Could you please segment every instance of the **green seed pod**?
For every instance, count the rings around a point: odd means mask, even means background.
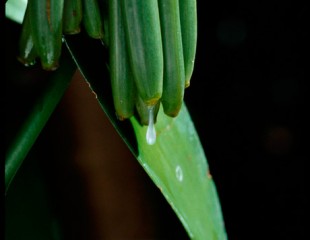
[[[181,30],[180,22],[179,1],[177,0],[158,0],[163,45],[164,61],[164,73],[162,101],[163,109],[166,115],[173,117],[177,116],[181,108],[183,101],[185,85],[185,78],[184,65]]]
[[[20,34],[19,43],[19,54],[17,57],[18,61],[22,63],[25,66],[30,66],[35,64],[36,63],[36,59],[38,55],[34,47],[34,40],[32,34],[32,28],[30,23],[29,14],[29,8],[27,7],[22,25],[21,36]]]
[[[66,34],[76,34],[80,32],[80,26],[82,19],[82,1],[80,0],[66,0],[64,1],[63,26],[63,33]]]
[[[99,0],[98,2],[102,19],[103,25],[103,36],[102,40],[105,46],[108,47],[109,45],[109,1],[111,0]]]
[[[151,106],[146,105],[144,101],[140,98],[142,97],[137,96],[136,99],[136,104],[135,102],[137,113],[137,117],[141,125],[143,125],[148,126],[150,122],[150,117],[154,117],[153,118],[152,122],[155,124],[157,120],[157,117],[160,106],[160,101],[158,101],[155,105]],[[150,115],[150,111],[152,111],[151,113]]]
[[[100,10],[99,5],[97,0],[82,0],[83,6],[83,16],[82,21],[84,25],[84,27],[88,35],[92,38],[98,39],[102,39],[103,37],[103,24]]]
[[[110,70],[111,84],[115,108],[117,117],[121,120],[131,117],[134,113],[135,105],[135,86],[129,63],[128,55],[126,46],[125,35],[125,31],[122,17],[121,12],[120,0],[109,0],[109,26],[110,34],[109,32],[110,41],[109,39],[110,44],[109,48]]]
[[[157,0],[122,0],[122,8],[124,16],[126,29],[126,38],[129,50],[130,61],[131,67],[136,85],[138,94],[147,105],[154,105],[158,102],[162,95],[163,81],[163,58],[162,41],[160,27],[160,23]]]
[[[194,67],[196,51],[197,41],[197,11],[196,0],[180,0],[179,3],[180,7],[180,11],[181,29],[182,34],[183,52],[184,56],[185,74],[185,87],[189,87]]]
[[[62,46],[62,21],[64,0],[28,0],[28,4],[30,17],[30,21],[32,28],[34,43],[35,48],[41,61],[42,68],[46,70],[56,70],[59,64],[58,62],[61,54]]]

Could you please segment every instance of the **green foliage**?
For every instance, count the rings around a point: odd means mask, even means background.
[[[179,218],[191,239],[206,240],[218,240],[227,239],[220,204],[214,183],[208,168],[207,160],[194,125],[184,102],[178,116],[173,118],[166,115],[160,105],[155,127],[157,138],[153,146],[148,144],[146,138],[148,126],[143,126],[137,116],[133,116],[126,120],[132,127],[134,131],[134,138],[130,138],[128,133],[122,129],[122,123],[115,116],[111,90],[108,88],[108,94],[102,90],[101,83],[102,79],[100,75],[92,74],[90,59],[78,53],[74,47],[74,41],[68,41],[64,38],[71,57],[66,52],[60,56],[60,67],[51,74],[52,81],[34,105],[31,112],[23,122],[16,137],[8,145],[5,167],[6,185],[7,189],[40,133],[68,86],[74,71],[78,67],[93,91],[97,94],[99,102],[103,110],[109,117],[115,128],[141,165],[159,189]],[[97,71],[104,71],[106,80],[110,81],[106,58],[100,67],[95,66]],[[10,203],[17,200],[13,195],[6,199]],[[14,220],[9,222],[8,229],[14,224]],[[90,52],[88,56],[94,56],[96,52]],[[29,194],[37,194],[35,190]],[[13,15],[7,15],[10,19]],[[39,218],[40,214],[35,216]]]
[[[147,128],[140,125],[135,118],[131,118],[137,138],[139,151],[138,160],[160,190],[174,210],[183,224],[191,239],[226,239],[221,210],[215,186],[210,173],[205,155],[193,123],[184,103],[178,118],[167,117],[161,109],[158,114],[158,122],[156,126],[157,138],[155,145],[148,145],[145,139]]]

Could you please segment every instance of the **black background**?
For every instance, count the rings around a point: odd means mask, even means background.
[[[198,47],[196,63],[191,85],[186,92],[185,97],[205,149],[209,164],[219,192],[229,239],[305,239],[305,229],[305,161],[308,157],[305,131],[308,124],[306,119],[307,111],[306,99],[310,93],[307,84],[309,80],[306,46],[308,41],[309,28],[306,24],[306,18],[309,13],[305,3],[294,1],[198,1]]]

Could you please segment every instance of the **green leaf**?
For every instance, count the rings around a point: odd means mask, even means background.
[[[191,239],[206,240],[220,240],[227,239],[220,203],[217,193],[215,184],[211,176],[204,151],[194,125],[188,112],[185,102],[177,118],[171,118],[165,115],[161,108],[158,114],[156,126],[157,136],[157,142],[153,145],[148,145],[146,139],[147,126],[141,126],[134,116],[128,121],[119,121],[116,116],[113,106],[113,101],[111,93],[111,88],[107,63],[108,61],[108,52],[100,42],[92,40],[69,36],[65,38],[65,42],[85,79],[88,83],[92,91],[96,93],[99,103],[119,134],[147,173],[160,190],[179,218]],[[82,46],[89,46],[87,49]]]
[[[61,65],[57,71],[51,73],[44,91],[39,96],[31,111],[20,127],[15,137],[8,145],[5,158],[5,187],[7,191],[15,175],[43,128],[67,89],[69,85],[76,68],[76,66],[67,51],[63,51],[61,61]]]
[[[156,127],[157,139],[155,145],[148,145],[146,141],[146,135],[147,127],[139,124],[135,118],[131,118],[138,142],[138,160],[160,190],[174,210],[183,224],[191,239],[213,239],[215,240],[226,239],[226,235],[222,215],[220,204],[217,194],[215,184],[211,176],[205,155],[197,133],[188,111],[184,102],[178,117],[170,118],[164,114],[161,107],[158,116]]]
[[[22,23],[24,17],[27,4],[27,0],[8,0],[5,4],[5,14],[6,18],[11,19],[11,20],[20,24]]]

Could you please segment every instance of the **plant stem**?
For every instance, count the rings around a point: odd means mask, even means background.
[[[61,65],[56,71],[51,73],[48,83],[44,91],[42,92],[32,110],[18,131],[16,136],[10,144],[6,153],[5,162],[5,191],[7,192],[9,186],[22,163],[51,115],[68,87],[76,68],[76,66],[65,48],[62,54]]]

